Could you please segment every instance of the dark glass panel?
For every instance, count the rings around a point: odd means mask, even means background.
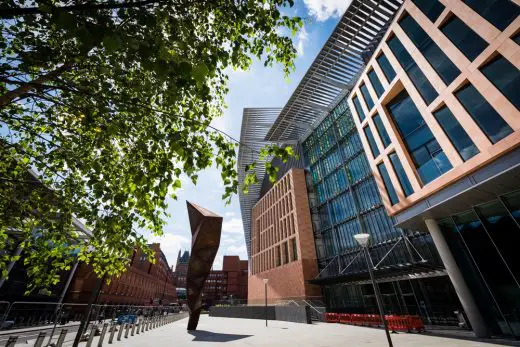
[[[512,133],[512,130],[509,126],[495,110],[476,89],[473,85],[468,84],[454,94],[464,107],[483,131],[493,143],[495,143]]]
[[[352,100],[356,109],[357,115],[358,113],[359,121],[361,122],[365,119],[365,115],[362,108],[361,104],[358,97],[356,96],[354,96]]]
[[[460,71],[440,48],[428,35],[412,17],[407,13],[399,22],[400,25],[411,40],[423,55],[436,72],[437,72],[443,81],[448,85],[460,74]]]
[[[520,109],[520,70],[518,69],[505,58],[501,55],[498,55],[479,69],[506,97],[518,109]]]
[[[380,153],[374,138],[370,128],[368,126],[363,129],[368,141],[374,158],[378,156]]]
[[[399,202],[399,200],[397,196],[397,194],[394,188],[387,170],[385,165],[382,163],[378,165],[378,169],[380,174],[383,179],[384,184],[391,203],[393,205]]]
[[[464,0],[464,3],[499,29],[503,31],[520,13],[520,7],[510,0]]]
[[[412,82],[426,103],[429,104],[438,96],[438,94],[424,74],[419,68],[415,62],[400,41],[394,35],[387,43],[389,47],[392,51],[403,68],[407,73]]]
[[[413,102],[405,90],[403,91],[387,105],[390,113],[395,122],[406,145],[414,161],[418,173],[425,185],[452,168],[451,164],[442,150]]]
[[[433,114],[454,146],[463,159],[465,161],[471,158],[480,152],[473,142],[466,132],[462,127],[449,109],[449,108],[445,106]]]
[[[384,54],[382,54],[376,58],[377,61],[384,74],[387,79],[388,83],[389,83],[393,80],[396,75],[396,73],[387,58]]]
[[[391,141],[386,130],[384,125],[379,114],[376,113],[373,119],[375,125],[385,148],[389,145],[390,145]]]
[[[395,172],[400,182],[402,188],[405,194],[405,196],[409,196],[410,195],[414,192],[412,187],[400,160],[399,161],[398,155],[394,152],[389,155],[390,159]]]
[[[378,97],[379,97],[384,93],[384,89],[375,71],[373,70],[371,70],[367,75]]]
[[[446,7],[437,0],[412,0],[415,5],[434,23],[443,11],[444,9]]]
[[[514,35],[511,39],[519,45],[520,45],[520,31]]]
[[[367,88],[365,84],[362,84],[360,87],[361,92],[367,105],[369,110],[370,110],[374,107],[374,103]]]
[[[517,191],[503,196],[503,200],[510,212],[513,217],[518,222],[516,223],[520,224],[520,191]]]
[[[457,16],[453,15],[439,28],[457,48],[472,62],[487,46],[487,42],[483,39],[461,20]]]

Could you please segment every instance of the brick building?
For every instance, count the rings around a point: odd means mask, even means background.
[[[316,277],[318,273],[315,248],[304,170],[293,168],[277,181],[263,196],[253,208],[252,213],[251,256],[251,275],[249,276],[248,303],[263,302],[265,293],[263,279],[268,279],[268,300],[273,301],[280,299],[307,299],[321,296],[321,292],[318,286],[312,285],[306,282]]]
[[[177,301],[176,291],[173,279],[173,271],[169,266],[167,260],[158,243],[154,243],[149,246],[155,251],[155,264],[150,263],[147,259],[146,255],[139,251],[134,251],[131,262],[127,270],[118,278],[113,278],[110,284],[104,284],[97,302],[109,304],[128,304],[139,305],[162,304],[169,304]],[[92,268],[88,265],[82,264],[79,268],[67,294],[66,302],[88,302],[92,292],[94,290],[97,278]]]
[[[177,261],[174,273],[174,283],[178,289],[182,288],[186,289],[186,279],[188,268],[188,264],[190,257],[189,251],[184,251],[181,256],[181,250],[179,250]]]

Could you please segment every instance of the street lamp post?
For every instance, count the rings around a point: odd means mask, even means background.
[[[267,287],[268,279],[266,278],[263,279],[264,284],[265,294],[265,310],[264,308],[265,314],[265,318],[266,328],[268,325],[268,321],[267,304]]]
[[[373,264],[368,251],[368,244],[370,236],[369,234],[364,233],[354,235],[354,237],[361,247],[364,254],[368,269],[371,280],[374,290],[379,311],[381,319],[383,323],[389,347],[393,347],[393,345],[385,317],[383,305],[381,295],[373,274]]]

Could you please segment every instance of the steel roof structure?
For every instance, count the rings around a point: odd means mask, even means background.
[[[274,124],[265,137],[267,141],[299,140],[309,134],[315,124],[321,120],[350,90],[357,79],[357,75],[364,69],[364,61],[361,55],[374,48],[387,26],[391,21],[403,2],[403,0],[353,0],[307,72],[295,90]]]
[[[251,220],[252,208],[259,201],[261,187],[265,172],[264,162],[259,162],[259,150],[270,142],[263,140],[280,112],[281,108],[245,108],[243,112],[238,159],[238,179],[240,187],[242,187],[246,176],[245,167],[253,162],[257,162],[255,170],[259,183],[252,185],[248,188],[248,192],[246,195],[239,187],[239,198],[247,251],[249,258],[250,252],[250,242]]]

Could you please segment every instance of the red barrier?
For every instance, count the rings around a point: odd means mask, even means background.
[[[370,326],[375,327],[382,326],[383,324],[380,316],[375,314],[352,314],[324,313],[325,322],[334,323],[351,324],[361,326]],[[419,316],[402,316],[388,315],[384,317],[387,322],[389,330],[393,332],[404,331],[409,332],[414,331],[421,332],[425,330],[424,324],[422,318]]]
[[[339,322],[343,324],[350,324],[351,322],[351,315],[349,314],[339,314]]]
[[[336,313],[325,313],[325,321],[329,323],[338,323],[339,321],[339,315]]]

